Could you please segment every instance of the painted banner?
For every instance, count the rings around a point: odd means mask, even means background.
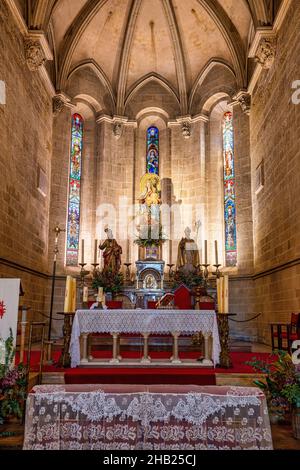
[[[20,285],[20,279],[4,279],[0,278],[0,339],[5,341],[9,336],[11,327],[14,340],[14,347],[16,343],[17,332],[18,312],[19,301]]]

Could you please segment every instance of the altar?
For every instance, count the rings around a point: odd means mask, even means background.
[[[144,341],[143,357],[139,363],[143,365],[156,365],[149,355],[148,342],[150,334],[167,335],[173,336],[173,355],[168,364],[173,365],[182,364],[178,350],[178,340],[181,335],[188,336],[202,332],[204,339],[204,359],[198,362],[194,361],[195,366],[215,366],[219,363],[220,349],[220,344],[216,313],[212,311],[180,310],[144,310],[140,309],[130,310],[122,310],[78,310],[73,321],[70,347],[71,367],[91,365],[88,358],[88,335],[94,333],[110,333],[113,339],[113,345],[112,358],[108,364],[120,365],[126,363],[119,355],[118,346],[119,338],[125,334],[138,334],[142,336]],[[103,361],[92,361],[94,365],[103,365]],[[82,348],[80,348],[80,339],[82,335]]]

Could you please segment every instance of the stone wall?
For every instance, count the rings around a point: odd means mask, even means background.
[[[291,100],[293,82],[300,79],[299,65],[300,44],[299,40],[300,2],[293,2],[279,33],[275,61],[271,69],[263,71],[253,95],[250,119],[251,139],[251,166],[253,185],[252,191],[254,224],[254,264],[256,273],[260,275],[255,280],[256,290],[257,308],[263,312],[259,329],[262,340],[270,343],[269,322],[288,319],[292,311],[300,311],[299,282],[300,228],[300,140],[299,136],[300,106],[294,105]],[[255,180],[256,169],[262,160],[264,164],[264,188],[256,195]]]
[[[5,3],[1,1],[0,12],[0,79],[6,83],[6,105],[0,105],[1,146],[0,159],[0,249],[0,276],[21,278],[25,294],[24,303],[32,308],[32,312],[45,312],[47,301],[48,236],[50,192],[52,140],[52,100],[45,88],[37,72],[30,72],[25,61],[23,39]],[[39,166],[44,173],[46,179],[42,194],[38,189]]]

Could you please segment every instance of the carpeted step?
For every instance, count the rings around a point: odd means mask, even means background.
[[[154,384],[175,384],[198,385],[216,385],[216,380],[215,373],[206,371],[205,369],[185,368],[154,368],[148,367],[143,369],[125,368],[78,368],[66,371],[64,375],[66,384],[143,384],[147,385]]]

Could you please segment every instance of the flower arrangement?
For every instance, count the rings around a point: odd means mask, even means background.
[[[104,292],[110,292],[114,295],[121,291],[124,283],[124,277],[122,273],[118,272],[116,273],[110,270],[103,270],[102,272],[98,271],[95,275],[93,280],[92,287],[97,290],[99,287],[103,287]]]
[[[197,272],[187,272],[183,270],[179,270],[174,273],[172,283],[172,288],[175,289],[181,285],[181,284],[185,284],[189,289],[192,289],[199,286],[202,287],[204,286],[204,280],[202,276],[202,275]]]
[[[12,366],[13,358],[14,360],[15,350],[13,346],[13,337],[12,330],[10,330],[10,335],[5,342],[5,359],[4,364],[0,364],[0,425],[9,417],[13,417],[22,418],[24,407],[27,391],[27,369],[22,363],[17,366]]]
[[[162,227],[160,224],[159,229],[158,237],[156,238],[152,238],[152,230],[151,225],[149,225],[148,230],[148,234],[147,238],[143,238],[139,237],[135,240],[134,239],[134,243],[141,247],[144,247],[159,246],[163,243],[167,241],[167,239],[163,232]]]
[[[296,369],[291,357],[287,352],[278,350],[276,353],[276,360],[273,359],[274,356],[270,356],[270,361],[257,360],[255,357],[253,361],[246,362],[256,370],[266,375],[265,380],[255,380],[254,384],[261,388],[265,394],[267,399],[269,409],[271,413],[275,411],[282,417],[293,408],[300,408],[300,374]]]

